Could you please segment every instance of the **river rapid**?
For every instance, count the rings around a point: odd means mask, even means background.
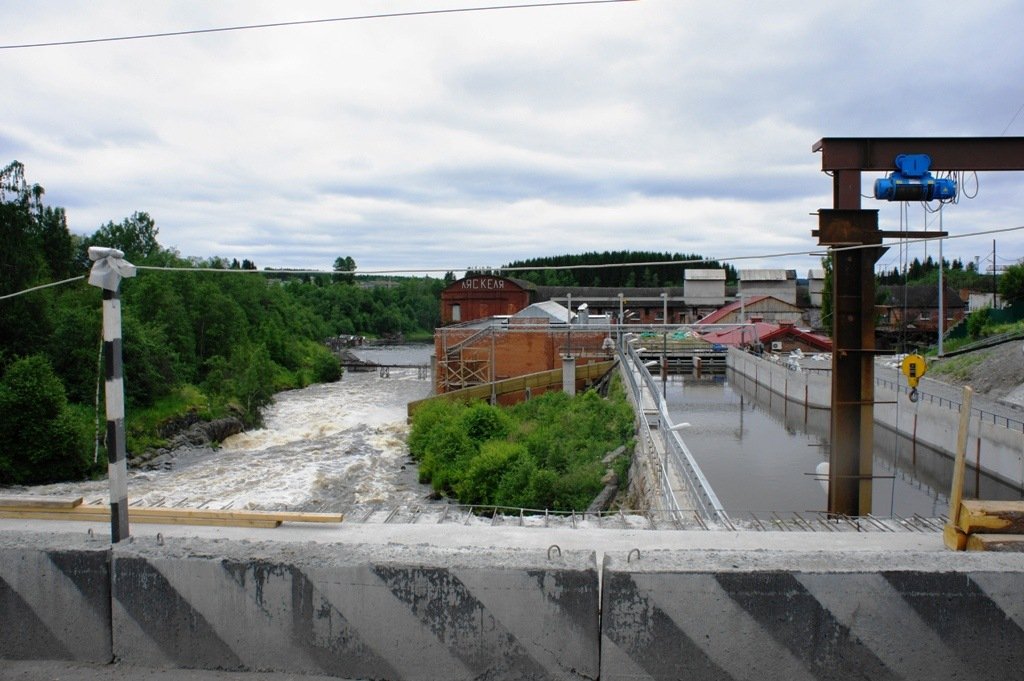
[[[162,470],[130,470],[128,485],[130,502],[148,506],[177,506],[263,510],[346,511],[356,507],[423,505],[431,493],[429,486],[418,484],[416,470],[407,451],[407,403],[430,395],[430,381],[414,368],[392,368],[384,378],[377,371],[347,372],[341,381],[280,393],[264,414],[265,427],[231,436],[215,449],[177,450]],[[428,364],[432,346],[358,349],[359,357],[383,364]],[[80,495],[92,500],[108,496],[108,483],[103,480],[19,488],[19,492],[42,495]]]

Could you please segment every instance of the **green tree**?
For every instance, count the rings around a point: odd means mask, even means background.
[[[1024,265],[1018,264],[1007,266],[998,279],[998,291],[1003,300],[1010,304],[1014,304],[1024,301]]]
[[[41,354],[17,360],[7,369],[0,384],[0,411],[4,416],[0,423],[0,484],[37,484],[85,477],[90,467],[89,433],[84,431],[69,411],[63,387],[45,358]]]
[[[339,257],[334,260],[333,270],[336,274],[332,275],[334,282],[350,284],[354,283],[355,279],[356,264],[353,258],[349,256]]]
[[[161,254],[161,247],[157,240],[158,230],[154,221],[147,212],[136,212],[116,225],[111,221],[101,227],[83,243],[83,253],[90,246],[112,247],[123,251],[127,260],[136,264],[146,261]]]

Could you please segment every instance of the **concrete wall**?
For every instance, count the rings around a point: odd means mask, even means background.
[[[1011,679],[1024,667],[1024,576],[1019,555],[857,549],[853,540],[845,551],[820,551],[820,535],[806,534],[806,548],[775,549],[769,532],[756,550],[664,549],[607,550],[600,573],[592,550],[432,548],[428,545],[259,542],[219,539],[139,537],[110,549],[105,539],[90,540],[81,536],[0,532],[0,659],[120,661],[135,666],[322,674],[344,678],[407,679],[603,679],[757,679]],[[608,531],[598,531],[590,540],[598,546]]]
[[[875,398],[878,403],[874,410],[875,423],[896,431],[951,458],[955,454],[960,414],[945,405],[923,399],[916,403],[910,403],[906,396],[876,381]],[[729,367],[772,392],[812,409],[829,408],[831,404],[831,373],[815,371],[792,371],[785,366],[730,348],[727,362]],[[970,421],[967,461],[969,465],[979,464],[982,471],[1011,485],[1024,486],[1024,433],[985,421],[976,415]],[[898,409],[891,402],[900,400]]]
[[[708,551],[660,551],[641,554],[607,554],[604,562],[601,681],[638,681],[648,679],[795,681],[819,679],[897,679],[929,681],[952,678],[1000,680],[1019,677],[1024,665],[1024,611],[1020,597],[1024,582],[1019,559],[1013,556],[855,552],[839,555],[828,553]]]
[[[80,535],[37,535],[25,533],[0,533],[0,659],[34,659],[108,662],[112,660],[110,601],[110,544],[107,538],[89,541]]]
[[[120,660],[136,665],[237,670],[270,670],[361,678],[431,680],[542,678],[559,679],[595,678],[598,674],[598,576],[594,554],[477,551],[435,551],[425,546],[405,549],[343,545],[249,544],[244,542],[192,541],[171,547],[138,540],[113,552],[113,650]]]

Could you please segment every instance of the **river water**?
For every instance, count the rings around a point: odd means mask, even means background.
[[[733,382],[731,374],[700,380],[677,377],[667,383],[667,400],[670,414],[675,422],[688,422],[690,426],[680,433],[726,510],[729,514],[814,513],[827,511],[827,496],[825,488],[815,475],[817,464],[828,460],[828,410],[816,410],[812,413],[746,381]],[[893,471],[892,448],[876,448],[875,473],[878,477],[873,484],[873,513],[881,516],[917,514],[933,518],[946,511],[948,493]]]
[[[145,505],[270,510],[340,511],[358,506],[422,505],[430,492],[429,486],[419,484],[414,464],[409,459],[405,443],[407,402],[428,396],[431,386],[417,369],[390,369],[385,379],[376,371],[346,372],[342,380],[278,394],[264,414],[265,427],[230,437],[217,449],[177,450],[167,469],[129,471],[129,500]],[[363,359],[394,364],[428,364],[432,345],[383,348],[375,347],[358,348],[355,353]],[[109,495],[106,480],[41,486],[25,489],[27,493],[49,495],[81,495],[91,499]]]

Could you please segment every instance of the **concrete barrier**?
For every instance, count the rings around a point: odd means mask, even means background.
[[[609,554],[604,564],[601,681],[686,678],[694,681],[744,679],[759,681],[870,678],[932,681],[945,678],[994,679],[1019,678],[1024,665],[1024,578],[1019,557],[989,554],[900,554],[869,552],[825,553],[660,551],[642,555]]]
[[[527,551],[438,551],[425,547],[400,548],[378,546],[233,542],[213,540],[176,540],[165,545],[143,539],[113,549],[113,651],[124,663],[152,666],[326,674],[348,678],[376,678],[398,680],[521,679],[525,678],[596,679],[599,671],[598,575],[595,554]]]
[[[35,659],[110,662],[112,658],[110,605],[109,538],[90,540],[80,535],[64,535],[4,532],[0,536],[0,659]]]

